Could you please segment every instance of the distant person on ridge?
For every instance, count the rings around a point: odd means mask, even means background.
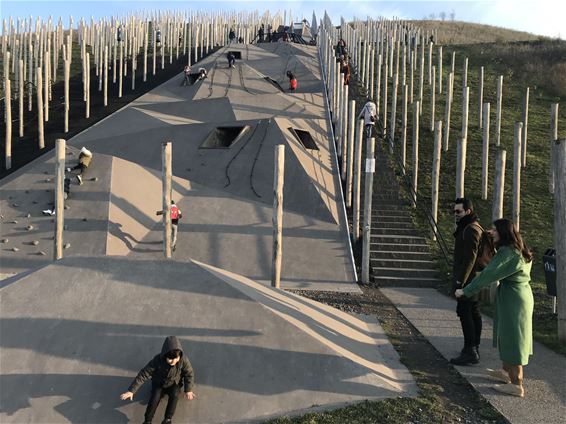
[[[119,396],[123,400],[133,400],[133,396],[146,380],[151,379],[152,385],[151,393],[145,414],[144,424],[151,424],[159,403],[164,395],[169,396],[162,424],[171,424],[175,412],[180,390],[183,387],[185,397],[189,400],[195,399],[194,389],[194,375],[192,366],[187,356],[183,351],[180,341],[176,336],[169,336],[164,341],[161,353],[155,356],[139,372],[127,391]]]
[[[229,32],[229,43],[232,44],[236,37],[236,35],[233,29],[231,28]]]
[[[293,92],[296,91],[297,87],[297,82],[296,78],[292,72],[287,70],[286,75],[289,79],[289,91]]]
[[[174,252],[176,250],[176,246],[178,231],[178,222],[182,217],[182,212],[175,203],[174,200],[171,200],[170,215],[171,213],[171,247]],[[163,215],[164,211],[162,210],[156,212],[156,215]]]

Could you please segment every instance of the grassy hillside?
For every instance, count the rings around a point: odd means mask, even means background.
[[[461,132],[462,110],[462,78],[464,59],[468,58],[468,84],[470,90],[467,161],[465,176],[465,195],[473,200],[477,212],[485,227],[491,225],[492,193],[496,149],[495,142],[495,131],[496,87],[498,75],[503,75],[503,97],[501,135],[501,147],[507,151],[504,212],[505,217],[511,217],[513,189],[513,150],[514,122],[522,120],[522,104],[526,86],[530,87],[527,151],[527,166],[522,171],[521,210],[521,231],[535,256],[532,274],[536,304],[535,309],[534,325],[536,338],[559,352],[566,353],[566,347],[559,345],[556,335],[556,319],[551,310],[551,298],[547,296],[541,257],[545,250],[553,246],[553,197],[549,192],[548,176],[550,147],[550,107],[552,103],[562,103],[559,113],[559,137],[565,137],[566,127],[566,111],[564,104],[566,97],[566,41],[536,39],[532,41],[463,44],[452,46],[444,45],[444,78],[449,71],[452,51],[456,52],[455,78],[451,120],[450,146],[448,152],[442,152],[440,186],[439,223],[451,249],[453,227],[452,204],[455,194],[456,144]],[[427,84],[425,68],[424,104],[419,145],[419,188],[426,205],[430,205],[433,136],[429,129],[431,103],[430,98],[431,87]],[[478,123],[478,88],[479,70],[484,65],[484,102],[491,102],[491,117],[489,167],[489,188],[487,200],[481,200],[481,173],[482,133]],[[445,98],[444,94],[436,97],[436,120],[444,120]],[[412,115],[409,119],[408,153],[411,152]],[[433,65],[439,60],[434,58]]]

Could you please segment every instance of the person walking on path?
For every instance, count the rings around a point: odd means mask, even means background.
[[[471,200],[464,198],[457,198],[454,203],[454,213],[456,224],[454,251],[453,276],[453,283],[452,292],[466,286],[476,275],[477,270],[476,265],[483,229],[479,223],[476,215],[473,211],[473,206]],[[479,346],[481,338],[482,324],[482,319],[479,307],[479,300],[477,295],[469,298],[458,298],[456,311],[460,321],[464,339],[464,346],[459,356],[451,359],[450,362],[455,365],[466,365],[477,364],[480,358],[479,353]]]
[[[236,35],[233,28],[231,28],[229,32],[229,42],[231,45],[234,41],[236,37]]]
[[[171,213],[171,248],[174,252],[176,249],[177,238],[178,232],[178,222],[182,217],[182,212],[175,203],[174,200],[171,200],[170,215]],[[156,212],[156,215],[163,215],[164,211],[162,210]]]
[[[71,168],[67,168],[66,171],[70,173],[71,172],[78,169],[79,173],[76,175],[79,185],[83,185],[83,177],[92,160],[93,155],[92,152],[85,147],[82,147],[80,151],[77,165]]]
[[[377,110],[376,106],[374,102],[368,101],[364,106],[359,114],[358,119],[364,119],[364,124],[367,136],[367,138],[371,138],[371,130],[374,124],[377,119]]]
[[[228,64],[229,68],[235,68],[235,64],[236,58],[233,52],[231,51],[229,51],[227,55]]]
[[[532,329],[532,319],[534,304],[533,294],[530,285],[530,273],[532,265],[532,254],[511,221],[506,219],[499,219],[494,222],[494,226],[490,232],[497,248],[497,252],[487,267],[464,288],[456,290],[455,294],[457,298],[474,296],[482,288],[494,282],[499,281],[496,297],[494,318],[493,335],[494,347],[498,348],[503,370],[494,370],[488,369],[488,376],[499,380],[506,384],[498,384],[494,386],[495,390],[507,394],[524,398],[523,375],[523,367],[528,364],[529,357],[533,352]]]
[[[127,391],[121,394],[120,399],[125,400],[133,400],[134,393],[150,378],[152,382],[151,395],[146,410],[144,424],[151,424],[156,411],[162,397],[169,396],[162,424],[171,424],[175,412],[180,390],[183,386],[185,397],[189,400],[195,399],[194,386],[194,372],[188,357],[184,353],[179,339],[175,336],[169,336],[164,341],[161,353],[152,358],[145,367],[141,369]]]
[[[184,76],[183,83],[180,85],[184,86],[191,85],[191,71],[192,69],[190,65],[185,65],[183,72],[184,74]]]
[[[291,71],[287,71],[286,74],[286,75],[289,79],[289,91],[294,92],[296,91],[297,87],[297,80],[293,73]]]

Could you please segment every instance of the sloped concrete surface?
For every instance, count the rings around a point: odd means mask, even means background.
[[[122,402],[119,398],[139,369],[160,350],[163,339],[170,334],[179,336],[195,370],[197,399],[191,402],[179,400],[176,422],[206,423],[249,422],[284,413],[307,410],[315,405],[326,408],[364,399],[416,395],[416,386],[409,373],[401,364],[376,322],[355,317],[285,292],[260,285],[233,273],[195,262],[137,260],[121,257],[74,257],[57,262],[0,289],[2,368],[0,378],[0,421],[4,423],[37,422],[79,422],[84,423],[141,422],[149,392],[147,383],[136,395],[133,402]],[[164,409],[162,404],[155,419],[160,419]]]
[[[566,412],[566,358],[535,342],[534,353],[524,371],[525,399],[499,394],[491,388],[495,382],[485,377],[485,368],[500,369],[501,363],[497,350],[492,347],[492,335],[493,327],[492,320],[484,316],[483,320],[482,343],[480,348],[481,358],[480,365],[455,368],[496,408],[513,424],[547,423],[560,424],[565,422]],[[455,312],[455,301],[433,289],[419,288],[382,288],[383,292],[405,316],[432,344],[447,360],[458,355],[463,343],[460,324]]]

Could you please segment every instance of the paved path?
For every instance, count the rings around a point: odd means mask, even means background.
[[[526,397],[522,399],[499,394],[492,389],[493,382],[484,377],[485,368],[500,368],[500,360],[496,349],[492,347],[492,320],[484,316],[484,325],[481,349],[481,363],[475,366],[455,368],[496,408],[513,424],[550,423],[566,423],[566,358],[553,352],[540,344],[535,343],[534,352],[529,365],[525,368],[525,383]],[[461,347],[462,339],[459,321],[455,313],[455,301],[433,289],[409,288],[385,288],[381,290],[417,329],[421,332],[442,355],[448,359],[457,355]]]

